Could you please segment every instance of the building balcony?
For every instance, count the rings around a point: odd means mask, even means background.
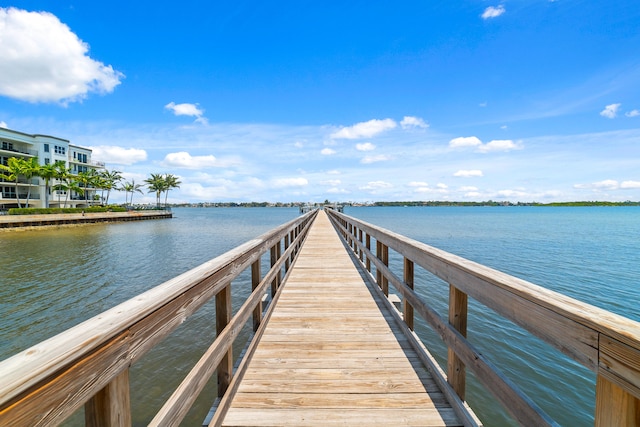
[[[28,156],[35,156],[39,155],[37,150],[28,149],[23,147],[14,147],[16,146],[10,147],[5,147],[1,145],[0,146],[0,153],[5,153],[10,155],[14,157],[16,153]]]

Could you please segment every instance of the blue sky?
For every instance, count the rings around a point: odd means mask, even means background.
[[[94,149],[94,158],[140,183],[151,173],[171,173],[180,177],[181,188],[170,193],[169,202],[250,201],[505,200],[513,201],[640,200],[640,7],[636,1],[521,0],[503,1],[240,1],[61,1],[18,1],[0,6],[0,125],[23,132],[54,135]],[[155,201],[152,193],[137,197],[137,201]],[[111,201],[125,200],[122,193],[111,196]]]

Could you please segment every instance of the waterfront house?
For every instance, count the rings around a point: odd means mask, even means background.
[[[59,161],[63,162],[67,170],[73,175],[94,170],[104,169],[104,163],[92,161],[91,157],[92,149],[75,145],[64,139],[52,136],[36,134],[32,135],[0,127],[0,162],[6,166],[10,158],[15,157],[26,159],[37,157],[40,165],[53,164]],[[6,209],[18,206],[18,197],[22,206],[26,206],[28,192],[30,194],[28,207],[44,207],[48,198],[49,207],[87,207],[93,204],[100,204],[96,187],[89,187],[85,193],[71,191],[67,196],[67,190],[62,189],[56,190],[55,185],[62,183],[57,179],[51,180],[46,196],[45,180],[39,177],[27,178],[19,175],[17,189],[15,182],[0,178],[0,209]]]

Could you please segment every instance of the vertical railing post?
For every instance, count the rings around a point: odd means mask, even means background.
[[[260,258],[254,262],[251,267],[251,274],[252,292],[259,286],[261,279],[261,262]],[[252,317],[253,319],[253,331],[256,332],[262,321],[262,311],[263,313],[262,299],[256,304],[258,305],[254,308]]]
[[[369,252],[371,251],[371,238],[370,234],[367,234],[365,239],[366,241],[366,247]],[[371,272],[371,261],[369,255],[367,255],[366,262],[366,267],[367,271]]]
[[[363,233],[362,229],[359,229],[358,232],[358,240],[361,245],[362,245],[363,241]],[[365,251],[361,250],[359,252],[359,258],[361,262],[364,260],[364,252]]]
[[[289,233],[287,233],[284,238],[284,252],[285,250],[285,253],[289,246]],[[290,259],[288,256],[287,259],[285,261],[285,272],[288,272],[290,265]]]
[[[449,323],[459,332],[466,337],[467,331],[467,316],[468,298],[467,294],[461,291],[454,286],[450,284],[449,291]],[[458,357],[452,348],[448,348],[448,382],[461,399],[465,400],[466,380],[466,369],[464,364]]]
[[[404,260],[404,282],[410,289],[414,289],[414,262],[405,257]],[[406,296],[403,300],[403,317],[405,322],[410,329],[414,331],[414,313],[413,306],[408,302]]]
[[[640,400],[604,377],[598,373],[596,381],[596,406],[594,427],[630,427],[640,425]]]
[[[382,261],[382,262],[387,267],[389,263],[388,252],[388,247],[377,240],[376,243],[376,255],[378,259]],[[381,288],[385,296],[388,296],[388,278],[384,275],[382,273],[380,269],[376,269],[377,273],[376,275],[378,284]]]
[[[85,426],[90,427],[130,427],[132,424],[130,405],[129,369],[125,369],[100,391],[89,400],[85,405]]]
[[[216,310],[216,331],[218,336],[229,323],[232,317],[231,283],[219,291],[215,298]],[[218,390],[218,397],[222,397],[228,388],[233,372],[233,359],[232,348],[231,346],[220,362],[217,368]]]
[[[270,264],[273,269],[279,257],[278,254],[278,249],[280,246],[280,240],[270,249]],[[279,271],[272,281],[271,286],[271,296],[274,297],[277,291],[280,281],[281,274]]]

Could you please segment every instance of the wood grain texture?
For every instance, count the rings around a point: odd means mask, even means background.
[[[277,302],[244,372],[235,374],[240,380],[221,425],[395,425],[462,425],[459,420],[391,316],[378,296],[369,289],[324,213],[320,212],[313,225],[287,280],[282,286]]]

